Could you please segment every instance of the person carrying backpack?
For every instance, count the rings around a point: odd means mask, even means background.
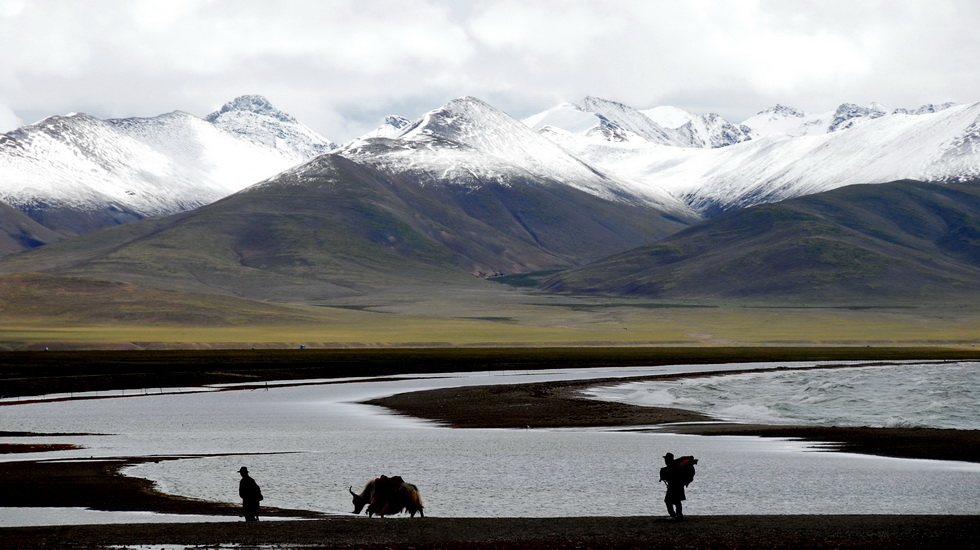
[[[666,465],[660,469],[660,481],[666,483],[667,491],[664,499],[669,515],[676,520],[683,520],[683,510],[682,501],[686,500],[685,487],[693,481],[694,473],[694,465],[698,462],[694,457],[688,456],[675,460],[673,454],[669,452],[663,456]]]

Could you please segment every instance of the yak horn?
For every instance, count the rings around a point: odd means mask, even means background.
[[[353,486],[350,486],[349,491],[353,496],[359,496],[353,492],[352,487]]]

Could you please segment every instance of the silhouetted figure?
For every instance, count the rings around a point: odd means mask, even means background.
[[[685,485],[682,474],[675,461],[673,454],[668,452],[664,457],[666,466],[661,468],[660,473],[660,481],[667,483],[667,492],[664,500],[669,514],[672,518],[679,520],[683,520],[683,510],[682,501],[686,500],[685,490],[684,489]]]
[[[243,514],[247,522],[256,521],[258,520],[259,503],[263,498],[261,491],[255,480],[250,477],[246,467],[242,467],[239,471],[242,477],[239,487],[239,494],[243,502]]]

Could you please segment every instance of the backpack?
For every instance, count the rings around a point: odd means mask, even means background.
[[[676,468],[679,481],[685,486],[689,485],[693,481],[695,474],[695,466],[699,460],[692,456],[688,455],[677,458],[674,464]]]

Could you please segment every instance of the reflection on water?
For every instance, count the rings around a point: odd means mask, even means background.
[[[685,511],[691,514],[980,513],[980,465],[922,460],[906,460],[806,451],[803,443],[743,437],[708,437],[599,429],[522,430],[458,430],[395,415],[357,402],[393,393],[471,384],[520,383],[562,378],[621,376],[733,368],[729,365],[709,367],[666,367],[502,375],[476,374],[385,382],[366,382],[182,395],[151,395],[143,397],[0,407],[4,429],[43,432],[95,432],[113,435],[57,438],[58,442],[86,444],[87,449],[43,456],[114,456],[225,453],[241,455],[166,461],[135,466],[128,473],[157,481],[162,490],[191,497],[236,503],[239,467],[246,465],[266,495],[262,505],[350,513],[349,485],[358,490],[368,480],[381,474],[400,475],[419,486],[428,516],[463,517],[621,515],[663,515],[663,487],[656,483],[664,452],[696,455],[701,459],[696,480],[689,488]]]

